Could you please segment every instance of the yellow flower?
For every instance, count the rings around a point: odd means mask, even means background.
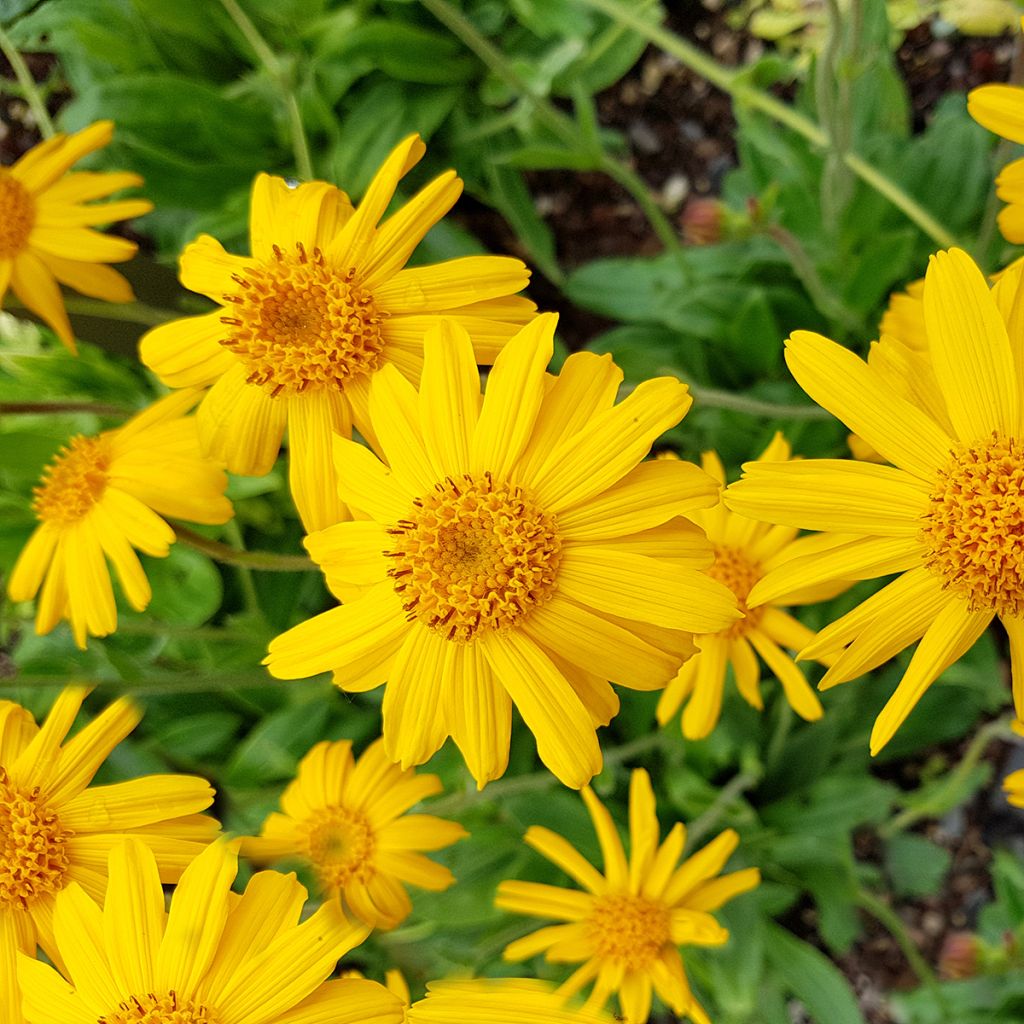
[[[880,336],[892,336],[913,350],[922,351],[927,347],[927,335],[924,318],[923,296],[924,292],[924,279],[919,279],[908,284],[905,291],[892,293],[887,307],[882,317],[879,327]]]
[[[218,822],[199,813],[211,804],[214,792],[202,778],[177,775],[156,775],[103,786],[88,786],[108,755],[139,721],[139,711],[126,699],[116,701],[65,743],[87,690],[68,687],[57,698],[43,725],[38,728],[30,713],[16,703],[0,700],[0,1022],[21,1021],[13,976],[14,948],[35,956],[37,942],[56,963],[60,955],[54,938],[55,900],[70,887],[101,900],[107,883],[107,859],[110,850],[126,836],[135,836],[155,854],[160,877],[166,884],[176,881],[186,866],[217,834]]]
[[[54,924],[64,978],[54,968],[23,956],[17,962],[26,1018],[32,1024],[257,1024],[401,1024],[403,1007],[384,987],[365,979],[328,980],[340,956],[364,940],[367,929],[347,923],[337,903],[328,903],[300,924],[306,891],[293,876],[264,871],[253,876],[241,897],[230,892],[237,868],[236,844],[212,843],[186,870],[172,896],[168,913],[153,855],[137,841],[119,843],[110,853],[110,882],[103,907],[74,885],[58,896]]]
[[[1007,799],[1010,804],[1017,807],[1024,808],[1024,769],[1009,774],[1004,780],[1003,787],[1007,795]]]
[[[287,787],[280,802],[284,813],[272,813],[263,825],[260,837],[243,839],[242,852],[262,862],[296,857],[312,865],[324,894],[341,900],[352,913],[370,927],[394,928],[412,911],[404,883],[434,891],[443,891],[456,880],[448,869],[424,857],[421,852],[446,847],[467,835],[461,825],[434,816],[405,814],[417,802],[442,790],[439,778],[399,768],[385,756],[382,740],[376,740],[357,761],[352,758],[350,741],[322,742],[313,747],[300,763],[297,779]]]
[[[473,256],[424,267],[404,267],[419,242],[459,198],[463,184],[452,171],[440,175],[378,228],[400,180],[426,152],[416,134],[401,142],[383,164],[356,210],[336,187],[316,180],[291,190],[282,179],[261,174],[253,185],[250,221],[251,257],[229,255],[213,237],[201,236],[181,255],[182,284],[219,302],[224,309],[160,326],[141,339],[140,358],[171,387],[212,386],[197,414],[204,449],[241,475],[262,475],[273,467],[286,425],[289,431],[290,484],[294,499],[307,531],[322,529],[348,516],[339,499],[330,452],[334,431],[350,437],[353,425],[372,442],[369,384],[381,367],[391,364],[416,383],[422,370],[423,333],[445,315],[473,331],[476,359],[490,364],[510,335],[534,316],[534,304],[512,295],[527,285],[529,274],[522,261],[505,257]]]
[[[419,394],[395,368],[384,366],[373,379],[369,399],[372,424],[388,465],[355,442],[339,437],[335,449],[343,500],[367,516],[309,536],[306,545],[342,605],[295,627],[272,642],[266,663],[274,676],[294,679],[333,669],[336,685],[358,693],[388,682],[382,706],[385,750],[405,767],[426,761],[452,734],[480,787],[505,773],[513,702],[536,738],[540,758],[563,783],[578,788],[601,769],[596,730],[618,712],[618,699],[607,680],[643,690],[662,688],[693,648],[686,633],[721,629],[738,616],[732,593],[693,567],[706,564],[707,544],[697,528],[676,516],[716,500],[716,483],[696,467],[682,462],[641,462],[658,436],[681,419],[692,402],[685,386],[671,377],[645,382],[614,406],[622,374],[608,358],[582,352],[569,358],[558,378],[546,376],[556,318],[547,313],[522,330],[498,355],[483,400],[470,338],[452,322],[426,335],[423,379]]]
[[[76,345],[57,282],[67,285],[84,295],[118,303],[131,302],[134,296],[128,281],[105,264],[129,260],[138,249],[134,242],[93,231],[92,226],[126,219],[147,213],[153,205],[144,199],[128,199],[90,206],[88,201],[105,198],[118,190],[141,185],[143,180],[134,173],[66,172],[81,158],[109,144],[114,130],[111,121],[100,121],[72,135],[59,134],[35,146],[10,167],[0,169],[0,300],[10,287],[21,302],[48,324],[73,353]]]
[[[1006,274],[991,293],[982,274],[966,254],[956,249],[932,257],[924,294],[929,372],[909,383],[922,397],[910,401],[891,384],[892,377],[821,336],[799,331],[787,343],[787,364],[804,390],[894,464],[882,466],[837,460],[813,460],[788,464],[748,464],[746,478],[728,489],[724,499],[731,510],[783,525],[853,534],[857,538],[814,560],[786,563],[771,574],[772,586],[803,587],[838,578],[865,579],[900,573],[897,579],[818,635],[800,657],[839,656],[822,681],[822,688],[855,678],[883,663],[917,640],[921,641],[898,688],[876,721],[870,747],[875,754],[888,742],[931,683],[969,649],[996,616],[1008,631],[1017,717],[1024,715],[1024,553],[1018,541],[1024,526],[1024,427],[1021,408],[1024,369],[1016,360],[1001,310],[1010,298]],[[929,406],[939,399],[942,415]]]
[[[581,1009],[568,1004],[566,999],[545,983],[532,980],[508,978],[434,982],[429,984],[426,997],[412,1005],[408,1012],[408,1024],[495,1024],[514,1020],[516,1024],[612,1024],[609,1015],[600,1011]]]
[[[17,560],[7,587],[11,601],[31,601],[42,586],[36,620],[36,633],[47,634],[64,618],[70,622],[77,646],[85,648],[87,635],[105,636],[116,630],[117,614],[107,560],[114,564],[122,590],[133,608],[143,611],[152,596],[150,586],[134,548],[154,557],[165,557],[176,534],[160,515],[215,525],[231,519],[233,508],[223,493],[228,479],[220,467],[201,456],[193,418],[186,415],[197,399],[196,392],[181,392],[158,401],[120,427],[92,437],[76,436],[55,456],[34,492],[33,510],[39,523]]]
[[[524,840],[574,879],[586,892],[532,882],[502,881],[495,902],[500,909],[567,923],[546,927],[505,947],[505,960],[524,961],[543,952],[549,962],[582,964],[558,990],[567,997],[594,983],[586,1006],[602,1008],[614,991],[618,993],[620,1010],[630,1024],[645,1024],[649,1016],[653,989],[673,1012],[702,1022],[708,1019],[691,993],[678,947],[684,945],[718,946],[728,940],[728,932],[710,914],[730,899],[759,885],[760,873],[755,867],[717,877],[739,842],[736,833],[729,829],[679,866],[686,838],[686,826],[677,822],[662,845],[654,798],[648,774],[640,768],[632,773],[630,789],[630,859],[626,855],[611,816],[588,786],[582,793],[600,843],[604,864],[603,876],[562,837],[544,827],[532,826]]]
[[[795,557],[818,558],[823,548],[836,545],[836,539],[828,536],[798,539],[796,528],[772,527],[731,512],[721,502],[712,509],[690,513],[689,517],[702,527],[713,546],[715,561],[707,572],[735,593],[743,617],[718,633],[694,637],[699,653],[687,661],[663,692],[657,708],[658,722],[664,725],[687,700],[681,723],[684,737],[694,740],[704,738],[713,730],[720,716],[727,665],[731,664],[739,694],[754,707],[762,711],[760,656],[782,685],[788,703],[806,721],[822,717],[822,705],[799,668],[781,648],[800,650],[813,640],[813,632],[782,610],[782,606],[813,603],[835,595],[847,584],[825,584],[795,593],[785,589],[766,590],[759,581],[775,567]],[[761,462],[784,462],[790,458],[790,446],[778,433],[757,461]],[[725,470],[715,452],[704,454],[703,469],[725,486]]]
[[[974,89],[968,95],[968,111],[979,124],[1003,138],[1016,143],[1024,143],[1024,88],[1016,85],[988,84]],[[1003,235],[1009,242],[1016,244],[1024,243],[1024,159],[1017,159],[1005,165],[996,178],[997,194],[1007,205],[998,215],[998,222]]]

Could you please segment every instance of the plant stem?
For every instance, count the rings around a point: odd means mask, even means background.
[[[289,125],[289,130],[297,174],[304,180],[311,180],[314,176],[310,151],[299,108],[290,71],[264,39],[254,24],[236,0],[219,0],[252,49],[259,63],[281,90]]]
[[[124,407],[112,404],[83,401],[55,401],[51,402],[0,402],[0,415],[48,414],[57,413],[90,413],[99,416],[118,416],[122,417],[131,415],[133,411]]]
[[[749,84],[740,72],[723,66],[696,47],[663,27],[646,21],[620,0],[577,0],[629,27],[676,58],[687,67],[730,95],[737,105],[762,112],[801,135],[813,145],[825,151],[829,146],[829,136],[819,125],[785,103]],[[851,150],[842,155],[842,160],[855,174],[885,197],[938,245],[946,249],[956,243],[953,235],[896,183],[877,170]],[[430,4],[437,0],[423,0]]]
[[[174,529],[178,541],[209,556],[218,562],[260,571],[283,572],[302,572],[313,571],[317,568],[314,562],[306,556],[281,554],[264,551],[240,551],[220,542],[208,538],[180,524],[174,524]]]
[[[688,825],[684,854],[694,849],[703,837],[716,828],[733,802],[758,783],[763,773],[748,768],[735,776],[719,792],[712,804]]]
[[[945,1022],[951,1019],[949,1010],[935,974],[916,946],[903,921],[893,909],[863,888],[858,888],[856,900],[858,905],[878,921],[893,937],[920,983],[929,990]]]
[[[0,26],[0,50],[9,62],[21,89],[23,97],[27,103],[40,132],[44,138],[51,138],[55,133],[55,128],[38,87],[22,56],[4,29]]]
[[[974,736],[957,766],[946,775],[943,786],[934,792],[930,799],[915,806],[907,807],[878,828],[878,834],[883,838],[888,838],[911,827],[919,822],[945,810],[945,794],[956,790],[969,775],[980,761],[990,743],[997,739],[1011,739],[1014,734],[1006,720],[998,719],[985,724]]]
[[[760,400],[705,386],[687,382],[690,391],[696,402],[705,407],[730,410],[753,416],[773,419],[826,420],[832,419],[831,414],[818,406],[781,404]],[[665,368],[662,373],[673,375],[685,381],[685,375],[677,369]]]
[[[446,0],[422,0],[422,4],[493,72],[511,88],[531,103],[543,123],[569,146],[579,147],[581,143],[579,130],[574,120],[554,106],[547,97],[536,92],[519,74],[504,54],[482,35],[465,15]],[[598,167],[627,191],[641,208],[656,235],[667,250],[674,251],[682,249],[678,233],[660,208],[643,179],[625,164],[603,151],[595,155]]]
[[[126,303],[114,303],[67,294],[64,297],[64,304],[69,314],[94,317],[144,325],[149,327],[158,326],[182,315],[172,310],[156,308],[137,301]],[[9,303],[8,311],[24,314],[30,312],[13,297]]]
[[[260,606],[251,567],[243,563],[235,563],[241,589],[245,610],[254,616],[262,617]],[[233,518],[225,526],[225,531],[231,548],[238,554],[246,554],[243,536],[237,520]]]

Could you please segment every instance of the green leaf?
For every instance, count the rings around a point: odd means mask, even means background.
[[[835,965],[821,952],[777,925],[768,924],[768,940],[765,947],[767,959],[789,990],[802,1002],[816,1024],[864,1024],[864,1020],[848,982]]]
[[[201,625],[213,616],[220,607],[223,593],[221,576],[209,558],[178,543],[172,546],[169,556],[164,559],[144,557],[144,566],[154,594],[146,613],[159,621],[193,627]]]
[[[896,895],[913,896],[924,896],[939,892],[943,880],[950,867],[951,856],[948,850],[938,846],[923,836],[912,833],[897,833],[891,837],[886,845],[885,862]]]
[[[599,156],[592,152],[581,149],[569,149],[561,146],[534,144],[503,153],[495,157],[497,163],[527,169],[565,169],[581,171],[589,171],[597,169],[600,164]]]
[[[330,701],[318,699],[279,711],[264,718],[236,749],[223,776],[228,785],[257,786],[270,782],[287,779],[294,775],[299,760],[324,734],[330,710]]]

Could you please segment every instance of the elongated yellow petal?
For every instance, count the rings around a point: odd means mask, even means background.
[[[991,131],[1013,142],[1024,143],[1024,89],[1016,85],[986,84],[972,90],[968,95],[968,111],[975,120]]]

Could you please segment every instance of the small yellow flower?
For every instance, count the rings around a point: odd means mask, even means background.
[[[117,613],[107,560],[114,565],[122,589],[132,607],[141,611],[148,605],[152,592],[135,549],[155,557],[166,557],[176,534],[160,515],[207,524],[221,524],[232,517],[232,506],[224,495],[227,479],[222,469],[200,454],[194,418],[186,415],[197,399],[196,392],[181,392],[158,401],[120,427],[92,437],[74,436],[49,465],[36,489],[32,508],[39,523],[20,555],[7,585],[11,601],[30,601],[42,587],[36,618],[36,633],[47,634],[64,618],[70,622],[77,646],[85,648],[87,635],[106,636],[116,629]]]
[[[562,837],[544,827],[532,826],[524,840],[578,882],[586,892],[532,882],[504,881],[499,886],[495,905],[509,911],[567,923],[547,927],[510,944],[504,951],[505,960],[522,961],[544,952],[549,962],[582,964],[558,990],[567,998],[594,982],[587,1006],[601,1009],[613,992],[617,992],[622,1013],[630,1024],[645,1024],[649,1016],[653,989],[673,1012],[703,1023],[708,1018],[691,993],[678,947],[684,945],[718,946],[727,941],[728,933],[710,914],[730,899],[759,885],[759,870],[753,867],[716,878],[738,844],[737,834],[729,829],[679,866],[686,835],[684,824],[676,823],[664,843],[659,845],[660,831],[650,779],[643,769],[633,771],[630,789],[630,859],[626,855],[611,816],[588,786],[582,793],[600,843],[604,862],[603,876]]]
[[[894,465],[876,465],[838,460],[747,464],[745,477],[726,491],[725,504],[735,512],[786,526],[851,534],[857,538],[820,556],[816,572],[801,576],[802,584],[902,574],[855,609],[822,631],[800,657],[837,656],[821,683],[822,688],[857,678],[920,639],[906,674],[874,725],[871,753],[881,751],[934,680],[968,650],[997,616],[1009,634],[1014,696],[1018,717],[1024,717],[1024,552],[1018,540],[1024,528],[1024,378],[1006,327],[1018,307],[1020,273],[1003,275],[992,291],[970,257],[956,249],[932,257],[924,292],[927,356],[891,342],[879,350],[900,358],[917,357],[920,372],[911,376],[864,362],[834,342],[808,332],[796,332],[787,343],[787,365],[803,388]],[[772,586],[788,586],[797,567],[787,562],[771,573]],[[904,378],[903,393],[891,381]]]
[[[184,872],[165,913],[165,900],[153,855],[140,843],[127,840],[110,851],[109,887],[103,905],[73,885],[58,896],[54,922],[61,971],[25,956],[18,957],[18,974],[24,998],[24,1015],[33,1024],[253,1024],[402,1024],[403,1005],[381,985],[361,979],[328,980],[341,956],[365,939],[366,928],[347,923],[337,903],[331,902],[300,923],[307,892],[292,876],[266,871],[253,876],[241,897],[230,891],[237,869],[236,843],[213,842]]]
[[[387,682],[383,703],[384,749],[405,767],[425,762],[452,734],[480,787],[505,773],[513,702],[536,737],[540,758],[563,783],[578,788],[601,769],[596,729],[618,713],[618,699],[608,681],[641,690],[660,689],[693,650],[688,633],[723,628],[738,616],[732,593],[700,571],[710,550],[700,531],[680,515],[716,501],[718,485],[693,464],[665,461],[641,462],[658,436],[681,419],[691,403],[686,387],[672,377],[646,381],[616,406],[621,373],[608,358],[582,352],[568,358],[558,378],[547,376],[556,318],[547,313],[519,332],[498,355],[483,398],[470,337],[455,323],[429,333],[424,342],[425,364],[419,393],[395,368],[384,366],[373,379],[369,400],[372,424],[387,464],[352,440],[335,440],[342,498],[367,517],[312,534],[306,545],[342,605],[297,626],[272,641],[266,663],[278,678],[300,678],[333,669],[336,684],[357,693]]]
[[[516,1024],[612,1024],[611,1017],[603,1011],[577,1008],[546,983],[527,979],[501,978],[435,982],[429,984],[426,997],[412,1005],[408,1012],[408,1024],[497,1024],[514,1020]]]
[[[123,262],[131,258],[138,248],[133,242],[94,231],[91,227],[146,214],[153,206],[147,199],[128,199],[89,206],[91,200],[106,198],[118,190],[142,185],[142,179],[133,173],[68,172],[74,162],[110,143],[114,124],[104,120],[72,135],[59,134],[35,146],[10,167],[0,169],[0,300],[10,287],[23,304],[47,323],[73,353],[76,345],[57,282],[67,285],[84,295],[116,303],[131,302],[134,297],[128,281],[104,264]]]
[[[781,609],[785,606],[813,603],[834,596],[846,583],[801,587],[798,580],[784,590],[767,590],[760,582],[772,569],[794,558],[802,558],[805,565],[814,566],[823,548],[838,543],[831,536],[797,539],[797,529],[770,526],[731,512],[721,502],[713,508],[690,513],[689,517],[702,527],[713,546],[715,563],[706,571],[734,592],[743,616],[721,632],[694,637],[699,652],[686,662],[662,694],[657,709],[658,722],[664,725],[686,700],[681,722],[684,737],[695,740],[706,737],[714,728],[720,716],[727,665],[731,664],[738,691],[749,704],[762,711],[760,655],[781,684],[787,700],[796,712],[806,720],[816,720],[823,715],[821,704],[802,672],[782,649],[800,650],[812,641],[814,633]],[[790,446],[778,433],[757,462],[786,462],[790,457]],[[703,469],[724,487],[726,481],[724,468],[715,452],[704,454]]]
[[[301,761],[296,780],[287,787],[280,802],[284,813],[272,813],[263,825],[260,838],[243,839],[242,853],[262,862],[296,857],[312,865],[325,895],[342,900],[344,906],[370,927],[394,928],[412,911],[405,884],[442,892],[456,880],[448,869],[422,856],[422,852],[446,847],[467,835],[461,825],[431,815],[405,813],[424,798],[442,791],[438,777],[402,769],[385,756],[382,740],[377,740],[355,761],[352,756],[350,741],[320,742]]]
[[[38,728],[30,713],[14,702],[0,701],[0,1021],[20,1021],[13,970],[15,948],[35,956],[37,942],[52,960],[60,962],[54,929],[56,900],[70,887],[100,901],[107,886],[107,860],[110,850],[127,836],[135,837],[156,855],[154,870],[165,883],[175,883],[185,868],[218,833],[218,822],[200,814],[213,800],[213,791],[204,779],[179,775],[156,775],[103,786],[89,784],[113,748],[133,730],[141,715],[125,698],[115,702],[65,743],[87,690],[69,687],[59,695],[43,725]]]
[[[282,179],[261,174],[254,183],[251,204],[251,257],[231,256],[210,236],[199,237],[181,255],[182,284],[219,302],[223,309],[157,327],[140,341],[140,358],[171,387],[212,386],[197,412],[202,445],[232,472],[247,475],[267,474],[275,462],[286,425],[289,431],[290,482],[293,498],[308,531],[322,529],[348,517],[337,493],[330,445],[335,431],[351,437],[353,423],[366,439],[373,439],[368,385],[382,366],[393,366],[415,383],[423,368],[423,334],[444,315],[473,332],[475,359],[490,364],[509,337],[535,314],[534,304],[513,294],[526,286],[530,273],[519,259],[475,255],[424,267],[405,267],[416,246],[458,199],[463,185],[452,170],[441,175],[378,227],[401,178],[422,158],[426,147],[414,134],[399,144],[383,164],[356,210],[336,187],[316,180],[291,190]]]
[[[892,293],[879,325],[880,337],[891,336],[915,351],[925,351],[927,344],[927,334],[925,325],[923,297],[924,293],[924,278],[909,283],[904,291]]]
[[[1004,780],[1003,787],[1007,795],[1007,799],[1010,804],[1017,807],[1024,808],[1024,768],[1008,775]]]

